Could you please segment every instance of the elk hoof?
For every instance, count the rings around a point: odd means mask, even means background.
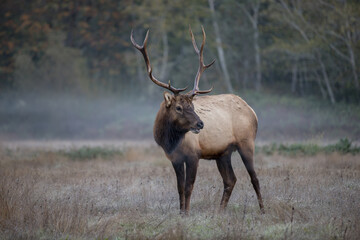
[[[260,210],[262,215],[266,213],[265,212],[264,208],[261,208]]]

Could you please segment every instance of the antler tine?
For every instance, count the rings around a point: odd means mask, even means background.
[[[170,80],[168,84],[166,84],[158,80],[154,77],[152,73],[152,69],[148,55],[146,49],[147,42],[148,38],[149,31],[148,29],[144,40],[142,46],[138,45],[135,41],[133,35],[133,31],[132,29],[130,39],[134,47],[138,49],[142,54],[146,64],[148,74],[150,79],[157,85],[164,88],[169,90],[175,94],[176,95],[183,91],[184,91],[188,88],[180,88],[180,89],[172,87],[173,86],[170,85]]]
[[[195,40],[190,24],[189,26],[189,30],[192,41],[192,43],[196,53],[199,54],[199,51]]]
[[[203,35],[203,40],[199,51],[190,25],[189,26],[189,30],[191,37],[193,46],[195,50],[199,57],[199,66],[198,71],[196,75],[194,83],[194,87],[192,91],[188,93],[189,95],[193,96],[199,94],[203,94],[208,93],[212,91],[213,87],[211,89],[207,90],[199,90],[198,84],[202,73],[208,68],[216,61],[214,59],[210,64],[206,65],[204,64],[203,57],[203,51],[205,43],[206,37],[206,35],[203,26],[201,26]]]

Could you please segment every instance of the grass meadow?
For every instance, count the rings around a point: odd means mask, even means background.
[[[255,194],[248,175],[238,154],[234,153],[232,162],[238,179],[226,211],[220,213],[219,205],[223,189],[222,181],[214,161],[201,160],[191,202],[191,213],[186,217],[179,215],[175,175],[172,167],[160,148],[151,144],[133,146],[129,145],[117,148],[93,146],[62,149],[48,149],[19,147],[15,148],[1,147],[0,152],[0,239],[7,239],[357,239],[360,235],[360,156],[357,151],[325,150],[324,146],[309,154],[307,150],[298,150],[299,146],[285,150],[284,146],[259,146],[255,157],[256,170],[260,181],[266,211],[264,215],[260,214]]]

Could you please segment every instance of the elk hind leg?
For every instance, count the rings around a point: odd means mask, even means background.
[[[244,144],[241,145],[238,150],[241,156],[243,162],[250,176],[251,180],[251,182],[256,193],[260,209],[262,213],[264,213],[264,209],[263,202],[260,190],[260,186],[256,173],[254,169],[253,157],[254,153],[254,144],[253,142],[249,143]]]
[[[233,189],[237,180],[232,167],[231,162],[231,152],[222,156],[218,159],[216,161],[218,169],[223,179],[224,189],[223,194],[220,205],[221,209],[225,209],[227,205],[231,195]]]

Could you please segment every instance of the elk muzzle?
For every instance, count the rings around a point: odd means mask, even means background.
[[[196,125],[196,127],[191,128],[190,131],[196,134],[197,134],[199,133],[202,128],[203,130],[204,124],[202,120],[199,120]]]

